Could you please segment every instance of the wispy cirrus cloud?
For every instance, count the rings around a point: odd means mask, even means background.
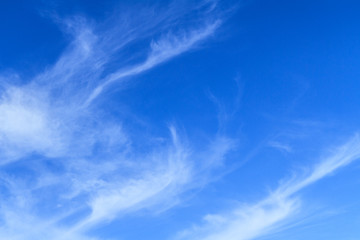
[[[177,8],[177,2],[172,3],[166,8],[156,9],[158,13],[154,14],[154,9],[136,9],[137,16],[125,14],[97,24],[84,18],[77,17],[64,20],[54,16],[58,24],[72,39],[68,46],[53,65],[49,65],[35,77],[23,84],[11,84],[11,78],[1,82],[0,117],[0,150],[1,164],[0,177],[5,193],[2,198],[0,236],[10,239],[95,239],[87,235],[87,231],[96,225],[106,223],[135,211],[146,209],[161,211],[176,205],[181,197],[187,190],[199,187],[196,181],[205,182],[212,168],[224,160],[224,156],[233,148],[232,140],[222,136],[213,136],[213,141],[204,144],[204,149],[200,151],[192,148],[191,141],[178,133],[174,127],[170,127],[170,137],[161,143],[151,145],[147,151],[137,149],[129,129],[125,128],[122,117],[101,111],[101,103],[94,104],[94,100],[105,96],[104,91],[110,89],[111,84],[121,85],[120,80],[138,75],[194,48],[214,34],[221,22],[215,2],[205,1],[187,8]],[[191,25],[185,22],[187,14],[193,14],[196,20]],[[151,136],[144,136],[137,145],[145,144]],[[136,49],[129,54],[128,47]],[[21,172],[21,176],[13,172]]]
[[[360,158],[360,137],[356,135],[343,145],[333,150],[331,154],[322,160],[312,168],[310,172],[301,178],[294,177],[291,181],[286,181],[262,200],[256,203],[241,204],[243,205],[235,208],[225,213],[205,215],[203,225],[199,225],[179,233],[176,239],[215,240],[225,239],[234,240],[249,240],[257,238],[276,231],[290,223],[296,222],[296,216],[301,210],[301,199],[296,194],[306,187],[326,177],[337,170]]]
[[[220,131],[213,135],[207,134],[199,149],[198,140],[186,137],[186,131],[180,131],[172,125],[159,127],[167,130],[167,135],[156,134],[143,130],[139,124],[109,110],[110,94],[125,87],[137,77],[183,54],[201,47],[204,42],[216,36],[224,18],[217,1],[207,0],[189,4],[185,1],[174,1],[163,7],[138,7],[119,9],[115,14],[102,22],[96,22],[85,17],[62,18],[54,15],[50,16],[69,38],[69,43],[55,62],[48,65],[34,77],[23,81],[17,76],[0,76],[0,213],[0,237],[6,239],[53,239],[96,240],[91,231],[115,220],[143,210],[158,213],[179,205],[191,190],[200,189],[217,177],[218,171],[222,171],[229,153],[237,147],[237,141],[224,134],[224,127],[239,107],[239,98],[234,105],[234,111],[227,114],[220,101],[211,97],[219,109],[218,117]],[[225,213],[209,214],[204,217],[205,223],[187,230],[176,236],[180,239],[216,240],[220,239],[237,240],[253,239],[274,231],[294,220],[302,209],[301,200],[298,194],[301,190],[349,164],[360,157],[360,137],[356,136],[313,167],[306,175],[285,182],[258,202],[244,204]],[[268,145],[289,153],[293,148],[283,142],[273,141]],[[139,130],[134,135],[133,129]],[[150,123],[146,126],[151,129]]]
[[[73,141],[79,137],[91,147],[91,141],[99,140],[100,136],[96,136],[110,125],[102,120],[96,120],[102,117],[95,107],[88,106],[103,88],[127,76],[137,75],[189,50],[202,40],[206,39],[211,36],[219,25],[220,20],[214,18],[211,14],[206,18],[197,20],[198,27],[185,29],[177,33],[171,29],[176,28],[181,22],[181,18],[192,10],[175,11],[174,6],[170,6],[169,9],[155,16],[149,13],[153,10],[143,10],[144,13],[139,15],[145,19],[133,21],[141,21],[150,23],[140,27],[127,18],[126,25],[117,19],[119,25],[113,24],[97,26],[83,18],[75,18],[60,22],[64,27],[74,38],[54,65],[47,68],[26,85],[18,85],[12,86],[10,78],[2,85],[1,106],[2,114],[0,119],[2,127],[0,136],[10,144],[7,149],[26,148],[25,143],[21,146],[20,139],[28,139],[29,151],[41,151],[56,152],[60,155],[70,154],[69,147],[60,147],[54,141],[58,140],[63,143]],[[134,56],[147,56],[145,61],[138,64],[120,64],[124,61],[118,57],[125,47],[136,44],[144,39],[149,41],[148,47],[141,48]],[[202,10],[208,12],[210,5],[202,3],[193,7],[197,11]],[[121,127],[121,119],[115,119],[116,125]],[[111,68],[107,65],[115,66],[114,61],[121,63],[117,66]],[[123,141],[127,138],[122,133]],[[30,141],[36,143],[31,147]],[[163,37],[158,37],[159,33]],[[89,132],[89,128],[94,130]]]
[[[92,102],[104,89],[108,85],[114,82],[114,81],[118,81],[126,77],[134,75],[139,74],[152,68],[159,64],[160,64],[191,49],[196,44],[212,35],[216,29],[220,24],[219,20],[211,23],[200,29],[194,30],[188,33],[184,33],[180,36],[175,36],[171,34],[167,34],[161,38],[157,41],[151,41],[151,49],[148,55],[146,60],[142,63],[129,68],[120,70],[110,75],[104,81],[101,85],[97,86],[86,101],[85,104],[86,106]]]

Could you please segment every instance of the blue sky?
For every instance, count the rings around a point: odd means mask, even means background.
[[[267,1],[263,0],[233,1],[208,0],[194,1],[179,0],[165,1],[0,1],[0,239],[105,240],[151,239],[162,240],[244,240],[331,239],[354,240],[359,238],[360,210],[359,197],[360,149],[359,120],[360,86],[360,16],[358,12],[360,5],[357,1]]]

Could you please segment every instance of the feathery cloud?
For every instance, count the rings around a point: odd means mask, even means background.
[[[313,184],[342,167],[360,158],[360,137],[356,135],[343,145],[334,150],[332,154],[314,166],[310,173],[302,178],[292,180],[284,183],[262,200],[254,204],[247,204],[237,207],[226,213],[214,214],[205,215],[203,225],[197,226],[179,233],[176,239],[209,240],[218,240],[222,239],[235,240],[251,240],[269,233],[290,222],[295,220],[296,215],[301,209],[301,200],[296,194],[308,185]]]

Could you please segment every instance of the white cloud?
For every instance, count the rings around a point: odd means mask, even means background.
[[[18,240],[33,239],[49,239],[60,240],[64,239],[85,240],[96,239],[87,236],[87,231],[93,227],[143,209],[158,212],[166,210],[179,203],[183,194],[188,190],[198,187],[197,181],[205,184],[212,168],[223,162],[225,155],[234,147],[229,139],[219,136],[211,143],[204,143],[206,147],[200,152],[191,148],[191,143],[187,144],[185,138],[178,135],[174,127],[170,127],[171,140],[165,140],[150,147],[148,151],[138,151],[134,145],[130,130],[126,128],[121,117],[107,112],[92,102],[107,87],[121,79],[142,73],[194,48],[213,35],[220,24],[220,20],[216,20],[213,3],[202,3],[180,11],[175,4],[161,14],[149,15],[149,11],[136,9],[138,19],[133,18],[133,14],[120,16],[116,21],[97,25],[82,18],[74,18],[66,20],[56,19],[57,22],[73,39],[57,61],[25,84],[12,85],[9,76],[0,77],[0,148],[1,165],[12,168],[10,163],[23,159],[18,164],[22,172],[21,176],[11,174],[11,170],[4,169],[0,173],[0,179],[8,194],[0,198],[3,204],[0,210],[1,227],[0,234],[2,238]],[[200,15],[196,24],[179,31],[183,16],[194,10]],[[140,48],[130,56],[125,55],[127,46],[135,45],[143,41],[148,41],[147,48]],[[195,168],[197,161],[201,162],[200,167]],[[148,142],[145,135],[141,141]]]
[[[33,152],[37,152],[49,156],[53,156],[58,154],[62,147],[60,136],[57,131],[58,126],[56,120],[51,117],[47,108],[46,99],[42,99],[29,89],[9,88],[2,96],[0,103],[0,147],[2,154],[2,162],[5,163],[10,160],[18,158]]]
[[[148,155],[145,168],[139,171],[138,177],[132,177],[125,179],[118,179],[114,178],[113,181],[104,181],[99,188],[92,189],[91,193],[91,197],[88,204],[91,210],[91,214],[80,222],[75,228],[86,228],[99,222],[110,221],[124,214],[141,209],[148,208],[162,203],[166,203],[168,199],[173,200],[184,190],[184,185],[188,184],[193,178],[193,171],[189,157],[190,152],[176,141],[176,134],[173,128],[173,139],[174,143],[173,147],[167,148],[161,153],[157,152],[153,155]],[[151,166],[150,170],[147,166]]]
[[[133,147],[133,140],[121,117],[107,113],[92,101],[104,95],[104,89],[127,78],[143,73],[171,59],[197,47],[215,33],[221,22],[216,17],[216,1],[205,1],[190,9],[203,13],[195,25],[179,31],[181,20],[188,12],[178,10],[175,3],[165,14],[150,14],[146,11],[121,17],[112,26],[91,24],[81,17],[59,22],[74,38],[53,66],[49,66],[27,84],[14,86],[0,77],[1,92],[0,107],[0,163],[4,164],[24,158],[20,163],[22,174],[18,176],[5,169],[0,174],[1,183],[9,195],[0,197],[3,204],[0,209],[0,236],[5,239],[23,240],[27,239],[80,240],[92,240],[86,233],[93,227],[141,210],[163,211],[179,203],[184,193],[212,181],[212,171],[225,163],[226,156],[235,146],[235,141],[224,136],[213,136],[209,142],[205,142],[202,150],[192,148],[191,142],[178,135],[174,127],[170,127],[171,137],[143,152]],[[258,203],[240,207],[227,214],[209,215],[205,217],[206,224],[188,231],[181,238],[216,240],[221,239],[233,240],[251,239],[267,232],[300,209],[299,200],[293,195],[306,186],[315,182],[359,157],[358,136],[333,155],[318,165],[308,177],[282,185],[270,195]],[[126,56],[125,48],[147,40],[147,48]],[[141,136],[143,142],[148,142],[147,137]],[[132,16],[141,16],[137,20]]]
[[[85,106],[89,105],[107,86],[115,81],[118,81],[126,77],[134,75],[139,74],[152,68],[168,60],[189,50],[195,46],[199,42],[211,36],[220,24],[220,21],[216,21],[200,29],[194,30],[179,36],[168,34],[159,40],[151,42],[151,50],[146,60],[142,63],[129,68],[123,69],[109,75],[103,83],[96,87],[89,97],[85,102]]]
[[[184,231],[177,236],[176,239],[209,240],[220,240],[224,239],[231,240],[249,240],[257,238],[277,229],[282,225],[291,220],[296,213],[301,210],[300,199],[295,195],[305,187],[316,182],[332,173],[336,170],[360,158],[360,137],[357,135],[340,147],[335,149],[331,155],[323,160],[313,168],[309,175],[299,179],[292,180],[281,185],[272,193],[260,202],[239,207],[233,209],[227,213],[223,213],[215,215],[208,215],[204,217],[205,223],[200,226],[196,226],[190,229]]]
[[[270,141],[268,144],[269,146],[279,150],[283,152],[292,152],[292,147],[290,145],[276,141]]]

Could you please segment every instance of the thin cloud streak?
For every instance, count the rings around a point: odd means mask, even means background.
[[[160,158],[166,160],[165,162],[161,161],[161,166],[152,165],[152,170],[145,169],[143,173],[140,174],[141,178],[130,179],[126,179],[124,183],[116,182],[107,183],[91,193],[93,196],[89,202],[89,206],[91,209],[91,214],[76,225],[73,229],[82,229],[87,228],[97,223],[110,221],[122,214],[124,214],[141,209],[150,207],[154,204],[158,204],[166,198],[171,198],[175,197],[181,193],[184,185],[189,184],[193,178],[193,171],[189,157],[189,150],[177,144],[171,148],[166,150],[162,155],[150,156],[150,158]],[[176,134],[173,129],[173,139],[175,138],[174,134]]]
[[[125,70],[121,70],[111,74],[102,84],[95,88],[86,101],[84,106],[87,106],[110,84],[116,81],[120,81],[123,78],[139,74],[148,70],[160,64],[193,48],[196,44],[212,35],[219,26],[221,21],[217,21],[213,23],[208,25],[201,29],[191,31],[190,33],[180,37],[172,35],[167,35],[158,41],[151,41],[151,50],[145,62]]]
[[[295,195],[300,191],[311,184],[313,184],[341,168],[360,158],[360,140],[359,135],[356,135],[346,143],[335,150],[332,155],[326,158],[314,167],[308,175],[301,179],[289,181],[281,185],[267,197],[259,202],[254,204],[248,204],[244,206],[236,208],[227,213],[204,216],[205,224],[197,226],[179,233],[176,239],[209,240],[220,240],[224,239],[233,240],[251,240],[277,230],[282,226],[291,221],[301,209],[301,200]]]

